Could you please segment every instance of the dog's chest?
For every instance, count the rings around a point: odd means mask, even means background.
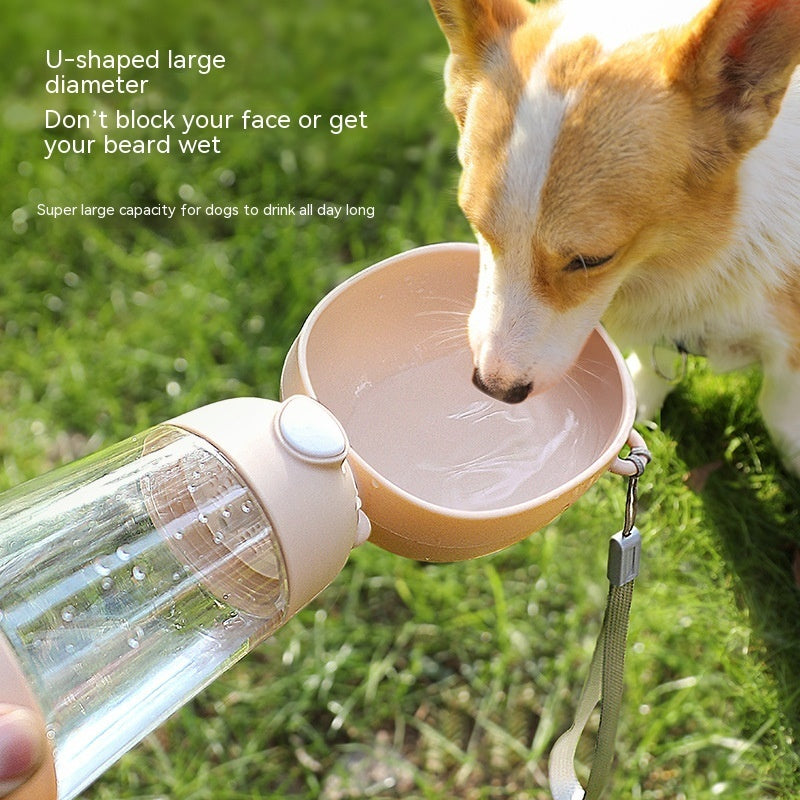
[[[743,297],[737,297],[735,301],[720,296],[705,303],[698,303],[697,298],[688,298],[679,294],[671,299],[666,292],[622,292],[612,303],[603,319],[612,336],[623,349],[647,350],[659,347],[707,357],[714,370],[725,371],[743,367],[760,360],[763,347],[763,304],[759,298],[751,296],[749,302]]]

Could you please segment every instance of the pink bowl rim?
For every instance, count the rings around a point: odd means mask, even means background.
[[[405,490],[378,472],[351,447],[346,460],[357,465],[365,474],[391,492],[399,499],[423,511],[452,519],[476,521],[489,521],[519,516],[544,506],[592,482],[611,466],[626,443],[635,419],[636,401],[632,379],[619,350],[602,325],[597,325],[587,340],[596,335],[600,337],[616,367],[620,379],[622,399],[617,430],[609,443],[593,462],[560,486],[530,500],[508,506],[483,510],[463,510],[440,505],[423,499]],[[368,280],[378,272],[394,267],[408,259],[447,252],[475,255],[479,252],[477,244],[461,242],[444,242],[416,247],[388,257],[363,269],[341,283],[322,298],[309,315],[298,336],[296,343],[297,366],[305,391],[324,406],[326,401],[318,396],[307,367],[306,352],[316,322],[339,297],[357,283]]]

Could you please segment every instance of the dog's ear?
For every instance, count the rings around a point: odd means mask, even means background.
[[[450,45],[451,52],[468,59],[479,58],[488,45],[500,38],[504,32],[517,26],[526,18],[529,8],[528,0],[430,0],[435,15]]]
[[[429,0],[441,28],[447,39],[451,53],[446,66],[446,105],[454,116],[459,127],[463,126],[467,100],[473,79],[480,73],[482,64],[493,46],[511,31],[523,23],[530,13],[531,5],[525,0]]]
[[[727,149],[742,154],[765,136],[779,110],[793,71],[800,61],[800,0],[714,0],[692,23],[671,56],[667,68],[668,76],[675,85],[689,92],[696,112],[713,128],[723,124]]]

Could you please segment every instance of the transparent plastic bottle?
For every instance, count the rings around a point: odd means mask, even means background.
[[[352,546],[366,538],[369,526],[360,510],[354,482],[346,461],[347,441],[338,423],[320,405],[305,397],[292,397],[283,404],[251,398],[225,401],[198,410],[8,492],[0,500],[0,702],[19,702],[22,690],[43,715],[52,747],[58,799],[72,799],[121,755],[306,604],[339,573]],[[42,800],[56,796],[52,766],[40,775]]]

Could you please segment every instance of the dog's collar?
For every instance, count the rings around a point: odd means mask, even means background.
[[[702,341],[690,344],[683,338],[676,338],[672,339],[664,337],[653,344],[651,351],[651,365],[658,376],[671,383],[678,383],[686,376],[688,355],[704,355],[704,349]]]

